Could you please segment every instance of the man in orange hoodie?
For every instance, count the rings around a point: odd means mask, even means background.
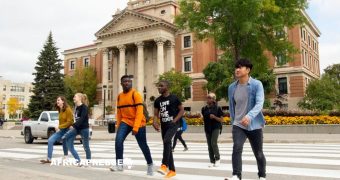
[[[124,91],[120,93],[117,98],[117,115],[116,117],[117,121],[116,125],[118,130],[117,131],[115,142],[116,162],[116,166],[113,166],[109,169],[112,171],[123,171],[123,156],[124,142],[128,134],[132,131],[132,133],[135,137],[142,152],[147,162],[147,175],[153,176],[153,163],[149,147],[148,146],[146,136],[146,119],[143,112],[143,100],[141,95],[139,92],[132,88],[132,81],[129,75],[125,75],[121,77],[121,85]]]

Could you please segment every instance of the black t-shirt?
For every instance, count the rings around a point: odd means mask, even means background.
[[[170,94],[169,96],[165,97],[161,96],[156,99],[154,103],[154,108],[156,108],[159,110],[159,114],[162,128],[164,126],[172,125],[173,124],[172,122],[178,114],[179,113],[179,109],[178,106],[180,106],[182,104],[178,97],[174,95]],[[180,120],[175,123],[179,125],[180,121]]]
[[[201,111],[201,112],[203,116],[204,122],[205,132],[210,133],[215,129],[219,128],[220,130],[222,127],[222,123],[214,119],[210,119],[210,114],[214,114],[217,117],[223,117],[224,114],[221,108],[222,107],[216,106],[218,105],[214,105],[210,107],[206,106],[204,106]]]
[[[82,105],[76,107],[74,115],[75,121],[73,125],[74,128],[78,130],[89,128],[89,122],[88,111],[88,107],[86,105],[82,104]]]

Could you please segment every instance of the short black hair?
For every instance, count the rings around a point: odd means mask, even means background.
[[[123,80],[124,79],[126,78],[131,79],[131,76],[129,75],[123,75],[120,79],[121,83]]]
[[[158,83],[158,84],[162,82],[163,83],[169,88],[170,86],[170,82],[167,80],[160,80]]]
[[[250,71],[253,67],[253,65],[250,60],[245,58],[240,58],[242,59],[237,60],[235,64],[235,68],[245,67],[250,69]]]

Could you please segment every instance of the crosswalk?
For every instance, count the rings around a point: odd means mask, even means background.
[[[264,145],[264,151],[267,161],[267,180],[271,177],[278,179],[285,176],[305,178],[312,177],[318,179],[340,179],[340,144],[300,144],[268,143]],[[212,168],[208,167],[209,161],[206,143],[188,143],[189,151],[183,151],[181,144],[177,145],[174,155],[177,176],[173,179],[220,179],[231,175],[232,167],[231,162],[232,144],[228,143],[219,144],[221,156],[221,166]],[[47,145],[41,144],[35,144],[25,148],[16,148],[0,149],[0,158],[4,158],[30,160],[36,160],[45,158],[47,153]],[[124,145],[124,158],[131,160],[132,169],[126,169],[123,173],[129,174],[139,177],[145,177],[146,163],[136,141],[126,141]],[[115,160],[114,145],[114,141],[92,141],[90,145],[93,159],[100,160]],[[256,179],[257,171],[257,165],[249,144],[245,144],[242,158],[243,160],[243,172],[253,179]],[[156,169],[161,163],[163,146],[161,142],[148,142]],[[62,146],[54,146],[53,158],[63,157]],[[92,169],[100,171],[108,171],[108,166],[91,166]],[[85,154],[81,145],[75,145],[82,158],[85,158]],[[155,172],[154,178],[161,178],[163,177]]]

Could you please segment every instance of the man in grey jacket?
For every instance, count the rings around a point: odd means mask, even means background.
[[[253,66],[248,59],[239,59],[235,65],[235,75],[236,81],[231,84],[228,89],[229,107],[232,126],[233,148],[232,159],[233,175],[232,180],[240,180],[242,177],[242,156],[243,146],[247,138],[248,138],[257,162],[258,170],[258,176],[260,180],[265,180],[266,174],[266,160],[263,151],[263,133],[262,129],[265,123],[264,117],[261,110],[262,110],[264,101],[264,91],[262,83],[259,81],[249,76],[250,72]]]

